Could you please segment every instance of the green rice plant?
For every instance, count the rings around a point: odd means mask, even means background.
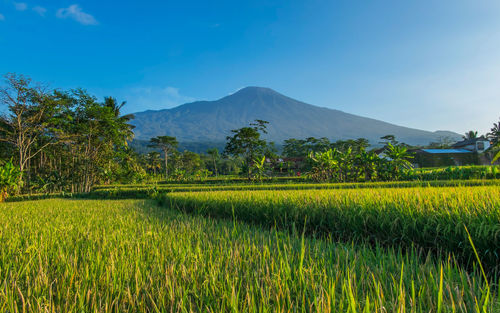
[[[312,220],[298,226],[301,231],[287,232],[248,225],[235,220],[229,221],[193,216],[157,207],[152,200],[73,200],[52,199],[0,204],[0,312],[411,312],[496,312],[500,309],[497,293],[488,289],[480,270],[465,271],[450,258],[441,261],[418,249],[385,248],[379,245],[340,244],[330,239],[321,240],[304,235]],[[498,284],[498,277],[492,277],[489,284]],[[235,206],[235,218],[239,208]]]
[[[160,203],[167,207],[211,217],[232,218],[269,227],[277,226],[281,228],[293,230],[307,222],[306,228],[307,233],[344,241],[370,242],[389,246],[416,247],[445,255],[451,253],[463,264],[471,266],[475,259],[464,226],[468,228],[480,256],[489,271],[498,270],[498,262],[500,251],[500,188],[496,186],[483,186],[485,187],[398,188],[318,190],[232,191],[188,192],[165,193],[159,199]]]
[[[390,182],[347,183],[312,183],[290,184],[262,183],[264,184],[244,184],[222,185],[195,185],[191,184],[181,185],[159,185],[137,186],[133,185],[109,186],[102,186],[94,189],[93,193],[97,196],[100,192],[103,197],[109,194],[118,193],[121,191],[130,193],[134,191],[138,193],[151,190],[154,188],[159,191],[168,192],[186,192],[209,191],[266,190],[297,190],[320,189],[351,189],[374,188],[397,188],[420,187],[442,187],[465,186],[500,186],[500,180],[446,180],[442,181],[412,181]]]

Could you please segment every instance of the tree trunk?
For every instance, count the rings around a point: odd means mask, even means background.
[[[166,179],[168,179],[168,149],[164,149],[165,159],[165,171]]]
[[[215,175],[218,176],[218,173],[216,163],[215,156],[213,159],[214,167]]]

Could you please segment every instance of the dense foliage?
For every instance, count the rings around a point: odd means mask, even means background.
[[[127,141],[133,137],[132,127],[128,122],[134,117],[130,115],[122,115],[120,111],[125,103],[118,104],[115,99],[108,97],[102,103],[82,89],[66,91],[48,90],[21,75],[7,74],[5,87],[0,88],[0,104],[5,105],[7,111],[0,116],[0,141],[6,143],[12,151],[16,151],[13,157],[22,175],[23,186],[26,191],[35,190],[49,192],[57,191],[88,192],[95,183],[115,180],[124,163],[129,169],[133,168],[134,154],[127,150]]]
[[[394,146],[389,142],[384,150],[385,156],[380,158],[375,152],[367,152],[362,146],[357,153],[350,147],[345,150],[330,149],[324,152],[310,152],[309,159],[312,164],[312,168],[309,175],[312,180],[317,181],[350,182],[380,180],[398,180],[403,178],[412,167],[409,159],[413,158],[404,146]]]

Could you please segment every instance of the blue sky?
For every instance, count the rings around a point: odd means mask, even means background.
[[[194,100],[213,100],[229,94],[244,86],[265,86],[307,103],[333,108],[406,126],[430,130],[446,129],[462,133],[470,129],[486,132],[500,116],[500,1],[429,0],[409,1],[392,0],[364,1],[309,0],[305,1],[107,1],[85,0],[60,1],[56,0],[0,0],[0,73],[15,72],[31,76],[34,80],[48,82],[54,87],[68,88],[83,87],[99,97],[110,95],[128,101],[127,112],[166,108]]]

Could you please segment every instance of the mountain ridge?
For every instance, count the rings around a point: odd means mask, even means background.
[[[401,141],[406,143],[423,145],[438,140],[446,134],[454,140],[460,139],[460,135],[446,130],[441,130],[433,132],[396,125],[375,119],[356,115],[333,109],[312,105],[286,96],[266,87],[251,86],[240,89],[234,93],[214,101],[197,101],[183,104],[170,109],[151,110],[135,113],[135,118],[132,122],[135,127],[136,138],[144,140],[160,135],[168,135],[177,137],[180,142],[222,142],[230,134],[230,130],[242,127],[256,119],[262,119],[270,122],[266,138],[279,144],[284,140],[291,138],[326,137],[332,140],[366,138],[373,143],[377,142],[380,137],[389,134],[393,134]]]

